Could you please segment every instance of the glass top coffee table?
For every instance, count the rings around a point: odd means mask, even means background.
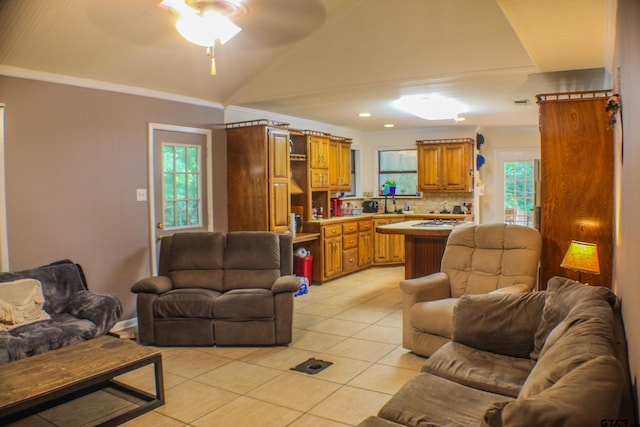
[[[157,349],[145,347],[128,340],[123,340],[109,336],[101,337],[34,356],[0,365],[0,425],[17,420],[68,400],[108,387],[114,388],[143,402],[127,412],[118,415],[99,425],[106,426],[115,426],[165,404],[161,352]],[[154,364],[155,395],[146,392],[113,379],[118,376],[150,364]]]

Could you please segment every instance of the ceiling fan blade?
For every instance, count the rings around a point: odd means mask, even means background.
[[[244,3],[249,11],[245,15],[235,20],[236,24],[242,28],[242,32],[238,36],[234,44],[248,48],[255,48],[274,47],[290,43],[306,37],[318,28],[325,22],[327,15],[325,8],[320,0],[248,0]]]

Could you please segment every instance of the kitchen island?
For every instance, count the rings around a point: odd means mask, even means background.
[[[409,220],[376,227],[376,232],[384,234],[396,234],[404,235],[405,267],[405,279],[420,277],[440,271],[441,262],[449,235],[454,227],[463,226],[472,222],[452,220]]]

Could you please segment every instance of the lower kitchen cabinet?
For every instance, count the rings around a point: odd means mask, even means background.
[[[404,235],[396,235],[382,234],[376,232],[374,235],[374,264],[378,265],[389,264],[399,264],[404,262]],[[373,221],[374,229],[379,226],[403,221],[405,219],[401,218],[399,219],[374,219]]]
[[[305,231],[320,233],[320,242],[321,252],[319,259],[314,258],[313,275],[313,281],[322,282],[365,268],[372,265],[372,254],[373,250],[372,233],[373,224],[372,219],[340,218],[327,223],[315,222],[308,222],[304,224]]]

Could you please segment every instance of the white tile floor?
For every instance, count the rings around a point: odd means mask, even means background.
[[[311,286],[310,293],[295,299],[294,332],[293,342],[287,347],[223,348],[182,347],[178,348],[162,348],[166,397],[166,405],[125,424],[129,426],[244,426],[290,426],[294,427],[354,425],[373,414],[405,383],[418,372],[424,360],[401,347],[401,293],[397,285],[404,275],[404,267],[376,267],[319,285]],[[108,392],[102,391],[46,411],[14,424],[21,426],[58,426],[71,427],[93,425],[109,414],[124,410],[132,404]],[[149,366],[121,377],[122,381],[153,393],[152,373]],[[289,370],[311,357],[332,362],[331,366],[314,375]]]

